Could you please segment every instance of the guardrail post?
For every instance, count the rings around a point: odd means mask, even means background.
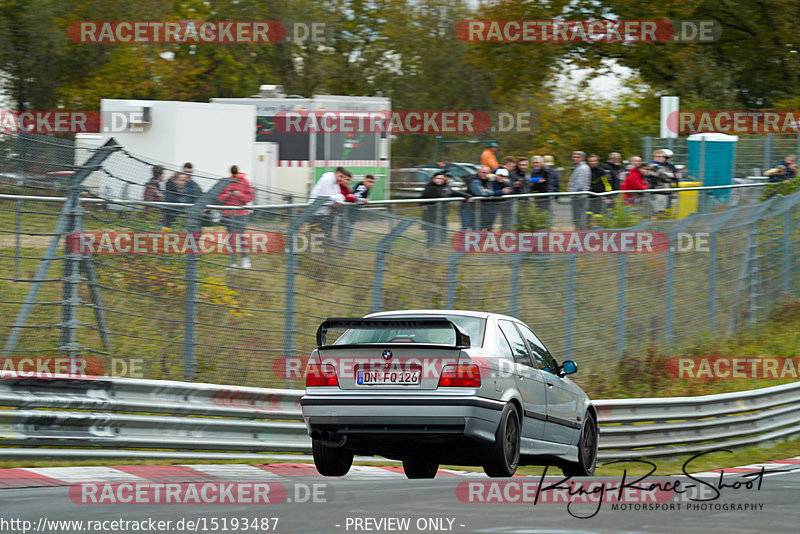
[[[186,287],[184,301],[184,380],[193,381],[196,375],[196,357],[195,353],[196,341],[196,330],[198,295],[198,282],[199,276],[197,254],[186,254]],[[210,190],[206,192],[191,206],[186,211],[186,221],[187,231],[196,235],[202,232],[202,211],[217,198],[228,185],[234,182],[234,178],[228,177],[219,180]]]
[[[377,247],[375,265],[375,271],[373,284],[371,312],[376,312],[381,311],[383,304],[383,283],[385,267],[385,255],[391,247],[394,241],[410,226],[416,221],[413,219],[405,218],[383,238],[378,242]]]
[[[619,253],[617,270],[618,274],[617,289],[617,323],[616,327],[617,333],[617,353],[620,358],[624,355],[626,342],[625,344],[626,304],[627,259],[627,254],[623,253]]]
[[[289,246],[286,258],[286,274],[284,316],[284,358],[292,358],[294,351],[295,309],[297,262],[297,254],[293,246]],[[331,201],[326,197],[320,197],[315,199],[310,203],[296,216],[292,217],[289,227],[288,239],[292,239],[299,230],[324,203]],[[287,384],[291,385],[291,380],[287,378]]]
[[[447,293],[446,300],[446,309],[455,309],[456,292],[458,283],[458,262],[465,254],[458,252],[456,252],[450,255],[450,260],[448,266]]]
[[[567,276],[565,322],[565,360],[570,360],[574,359],[574,342],[573,338],[574,332],[576,279],[576,259],[575,254],[569,254],[567,261]]]

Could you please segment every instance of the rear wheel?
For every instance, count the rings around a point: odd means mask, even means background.
[[[483,454],[483,467],[486,474],[491,477],[510,477],[516,472],[520,457],[520,419],[516,407],[509,403],[503,411],[499,425],[495,435],[495,442],[484,447]]]
[[[434,478],[436,475],[438,470],[439,464],[435,462],[422,459],[407,459],[403,461],[403,469],[408,479],[427,479]]]
[[[597,425],[594,417],[591,413],[587,412],[584,418],[584,422],[578,444],[578,463],[569,463],[562,466],[562,471],[565,476],[593,476],[596,468],[596,464],[598,445],[598,434]]]
[[[344,476],[349,472],[353,460],[354,454],[352,450],[325,446],[321,440],[312,438],[312,451],[315,465],[318,472],[324,476]]]

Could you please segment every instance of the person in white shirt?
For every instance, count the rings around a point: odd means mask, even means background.
[[[345,195],[341,187],[347,179],[351,177],[351,173],[342,167],[338,167],[332,172],[327,172],[323,174],[311,190],[309,194],[309,202],[313,202],[316,198],[329,198],[330,200],[317,209],[312,216],[310,222],[312,229],[316,228],[319,231],[324,235],[326,240],[330,240],[333,226],[333,217],[337,207],[345,202]]]

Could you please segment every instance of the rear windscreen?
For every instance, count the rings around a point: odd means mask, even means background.
[[[336,340],[335,345],[374,343],[417,343],[455,345],[456,339],[453,327],[444,326],[388,328],[355,328],[347,330]],[[461,316],[446,316],[446,318],[461,328],[470,338],[471,346],[480,346],[482,342],[485,320],[480,318]],[[333,328],[329,333],[329,339],[334,337]],[[412,317],[390,316],[399,319]],[[435,318],[444,316],[429,316]],[[419,315],[412,318],[421,318]]]

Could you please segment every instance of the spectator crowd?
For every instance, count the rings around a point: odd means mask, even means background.
[[[633,155],[625,164],[620,153],[611,151],[602,163],[600,156],[577,150],[571,153],[571,171],[565,188],[571,205],[571,219],[576,230],[583,230],[593,225],[592,216],[605,214],[617,201],[626,206],[646,206],[648,212],[656,214],[668,212],[677,197],[675,190],[682,178],[681,168],[674,164],[671,149],[654,150],[651,161]],[[451,172],[446,166],[434,170],[421,195],[422,199],[460,199],[458,211],[462,230],[512,230],[513,208],[509,195],[562,192],[562,178],[552,155],[508,156],[497,159],[498,143],[489,141],[481,155],[477,173],[464,178],[464,188],[454,188]],[[352,175],[346,168],[339,167],[323,174],[309,192],[309,203],[318,198],[327,198],[312,214],[309,223],[313,232],[321,234],[328,243],[335,241],[350,243],[352,239],[350,228],[359,220],[359,210],[341,208],[346,205],[361,206],[368,204],[371,191],[376,182],[375,176],[368,174],[351,189]],[[144,201],[156,203],[194,204],[204,193],[193,177],[193,165],[188,162],[168,179],[163,190],[164,166],[152,166],[152,176],[144,190]],[[222,212],[221,222],[230,233],[245,232],[250,211],[242,208],[254,200],[254,191],[244,174],[234,165],[230,170],[231,181],[215,199],[215,203],[234,208]],[[446,242],[447,221],[451,202],[425,202],[421,208],[423,225],[427,233],[426,244],[430,247]],[[788,181],[798,177],[796,156],[787,156],[765,174],[770,183]],[[184,207],[148,205],[145,209],[146,217],[159,218],[164,230],[168,230],[183,213]],[[525,199],[527,206],[533,206],[551,218],[555,194]],[[251,267],[250,260],[243,253],[240,266],[246,269]],[[646,195],[636,191],[665,189],[665,192]],[[584,193],[612,193],[617,190],[625,193],[599,196]],[[230,267],[237,268],[236,257],[232,256]],[[213,223],[205,213],[202,223]]]

